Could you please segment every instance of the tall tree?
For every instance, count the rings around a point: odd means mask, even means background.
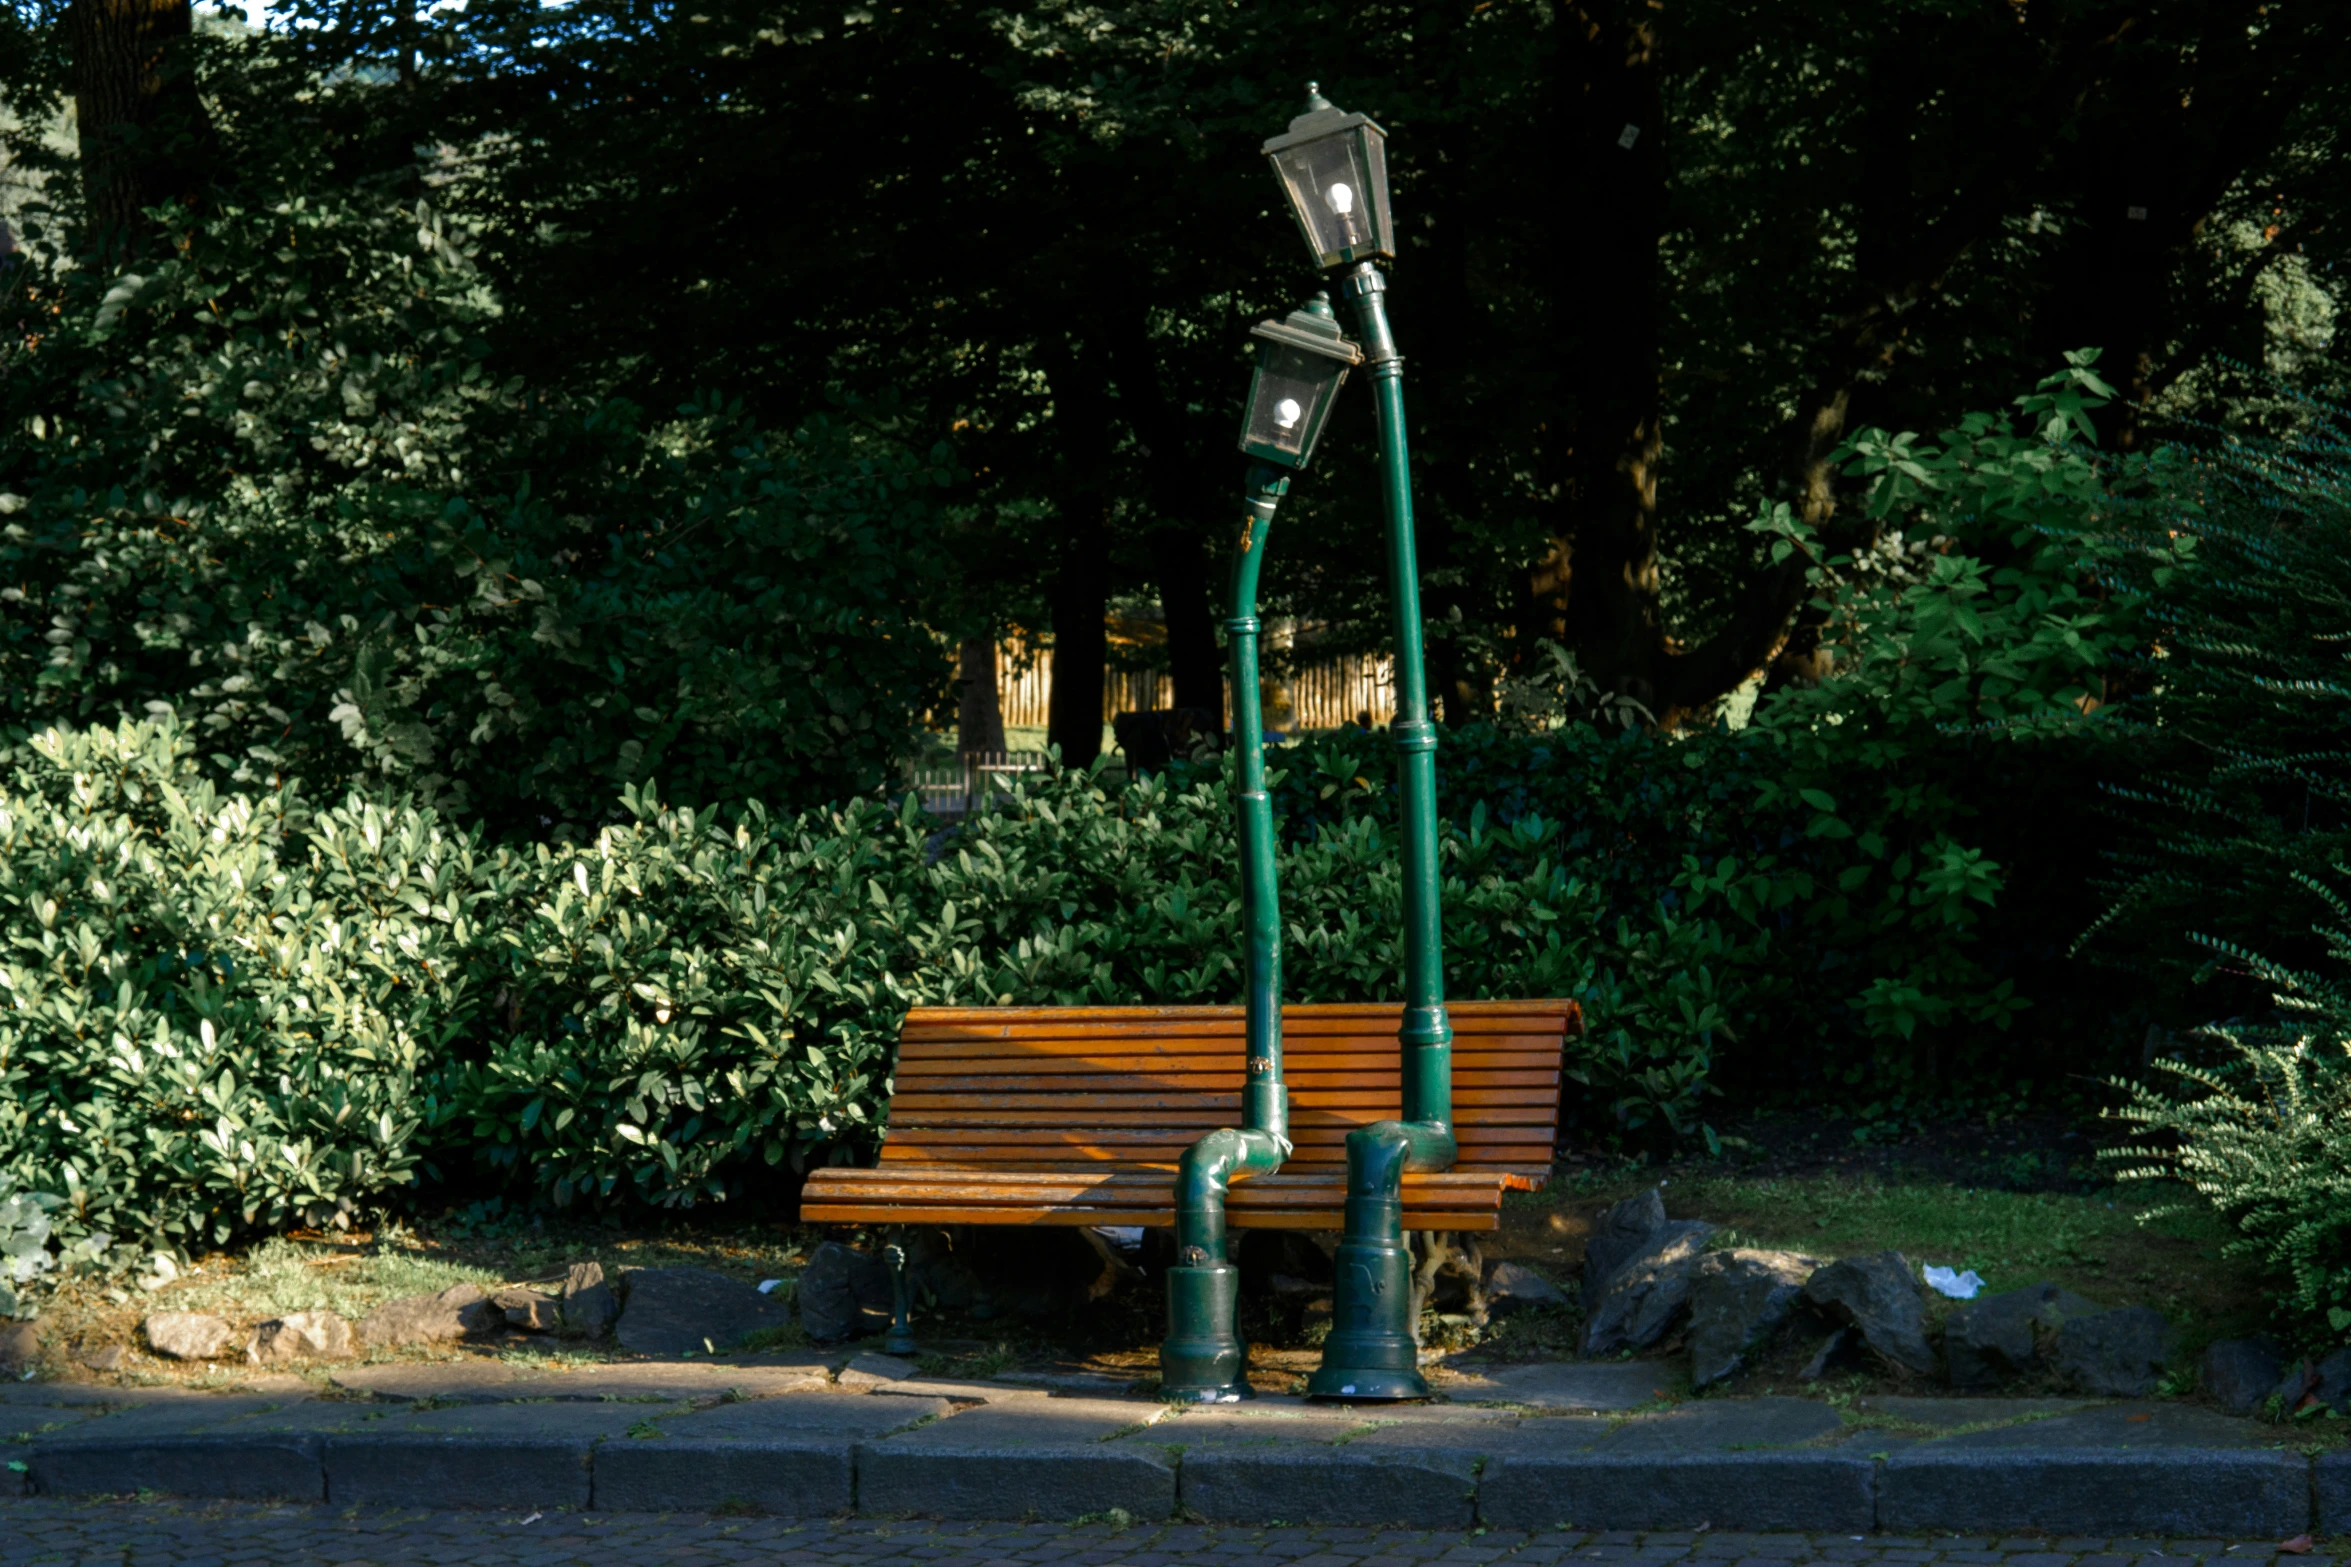
[[[66,17],[86,219],[91,240],[100,248],[124,245],[146,210],[172,200],[192,202],[199,197],[207,170],[205,148],[211,137],[189,59],[193,17],[188,0],[71,0]]]

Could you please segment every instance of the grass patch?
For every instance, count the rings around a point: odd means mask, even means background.
[[[356,1321],[376,1306],[399,1297],[438,1292],[464,1282],[492,1290],[507,1281],[490,1268],[415,1251],[386,1249],[365,1251],[307,1244],[281,1237],[264,1241],[236,1259],[215,1258],[200,1272],[156,1296],[160,1309],[213,1313],[236,1321],[263,1320],[293,1312],[326,1309]]]

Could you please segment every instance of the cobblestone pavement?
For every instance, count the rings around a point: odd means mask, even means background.
[[[757,1563],[813,1567],[1192,1567],[1393,1567],[1525,1564],[1705,1562],[1711,1567],[1794,1567],[1803,1563],[1883,1563],[1890,1567],[2198,1567],[2261,1563],[2284,1567],[2334,1567],[2328,1554],[2280,1555],[2275,1542],[2146,1539],[1930,1537],[1720,1533],[1430,1532],[1357,1528],[1229,1528],[1192,1525],[875,1523],[637,1514],[441,1513],[287,1505],[26,1499],[0,1503],[0,1566],[261,1567],[315,1563],[338,1567],[564,1567],[568,1564],[710,1567]]]

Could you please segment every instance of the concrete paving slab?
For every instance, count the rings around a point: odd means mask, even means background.
[[[826,1434],[847,1441],[874,1439],[952,1414],[953,1406],[944,1399],[884,1398],[864,1394],[838,1392],[800,1395],[787,1399],[749,1401],[673,1412],[660,1417],[656,1423],[664,1440],[758,1441],[785,1432]]]
[[[857,1510],[867,1515],[918,1515],[968,1519],[1037,1517],[1056,1521],[1121,1508],[1136,1519],[1164,1520],[1176,1504],[1176,1466],[1161,1448],[1114,1440],[1159,1420],[1165,1405],[1065,1398],[1015,1401],[977,1408],[887,1439],[860,1443],[857,1449]]]
[[[671,1401],[716,1401],[731,1396],[755,1399],[830,1390],[831,1383],[821,1368],[749,1367],[713,1363],[701,1364],[649,1363],[553,1368],[536,1371],[507,1385],[512,1397],[529,1399]]]
[[[1661,1414],[1632,1417],[1621,1424],[1598,1444],[1599,1451],[1610,1456],[1724,1451],[1795,1446],[1838,1435],[1846,1429],[1834,1408],[1798,1398],[1767,1397],[1695,1403]]]
[[[1631,1362],[1547,1363],[1495,1369],[1448,1384],[1443,1390],[1454,1402],[1502,1402],[1568,1410],[1614,1411],[1634,1408],[1687,1388],[1687,1369],[1677,1362],[1635,1361]]]
[[[40,1406],[49,1407],[124,1405],[138,1403],[165,1402],[208,1395],[175,1387],[140,1388],[88,1383],[32,1381],[0,1383],[0,1407]]]
[[[217,1433],[222,1426],[283,1409],[283,1402],[262,1399],[194,1398],[108,1412],[34,1439],[26,1459],[29,1489],[48,1495],[162,1493],[217,1499],[323,1501],[323,1474],[316,1438],[304,1434],[259,1433],[249,1441],[224,1441]]]
[[[947,1415],[953,1407],[946,1400],[828,1393],[734,1403],[672,1415],[657,1422],[655,1434],[607,1441],[598,1447],[594,1463],[594,1507],[606,1511],[677,1511],[750,1510],[787,1516],[823,1516],[850,1510],[855,1500],[855,1443]]]
[[[1866,1531],[1874,1527],[1876,1463],[1865,1450],[1841,1441],[1827,1446],[1788,1445],[1818,1439],[1826,1430],[1820,1421],[1779,1409],[1749,1414],[1733,1406],[1699,1406],[1698,1418],[1658,1417],[1633,1423],[1651,1429],[1635,1432],[1600,1419],[1566,1416],[1526,1420],[1510,1431],[1495,1431],[1481,1475],[1477,1507],[1481,1523],[1504,1528],[1652,1529],[1697,1527]]]
[[[2138,1403],[2108,1405],[2045,1419],[1920,1442],[1889,1457],[1880,1484],[1880,1522],[1897,1531],[2058,1529],[2072,1534],[2291,1535],[2311,1527],[2310,1461],[2274,1446],[2277,1434],[2252,1422],[2193,1407]]]
[[[1041,1387],[1057,1393],[1084,1396],[1120,1396],[1142,1378],[1053,1368],[1027,1370],[1008,1370],[989,1380],[1015,1385]]]
[[[918,1378],[879,1382],[866,1391],[869,1395],[948,1399],[960,1403],[991,1403],[1022,1399],[1041,1399],[1050,1396],[1050,1389],[1037,1386],[1009,1386],[990,1382]]]
[[[329,1380],[339,1388],[376,1397],[413,1401],[457,1402],[496,1401],[515,1396],[510,1385],[524,1374],[523,1368],[495,1361],[474,1361],[389,1363],[351,1367],[335,1371]]]
[[[598,1442],[625,1437],[632,1426],[653,1422],[675,1406],[553,1402],[478,1404],[415,1413],[330,1433],[321,1438],[328,1499],[340,1505],[552,1507],[586,1508],[592,1499],[591,1459]]]
[[[1985,1425],[2035,1420],[2095,1407],[2100,1401],[2083,1399],[1997,1398],[1955,1398],[1891,1395],[1859,1399],[1854,1407],[1861,1413],[1881,1415],[1910,1424],[1942,1428]]]
[[[61,1407],[56,1406],[0,1407],[0,1442],[11,1443],[27,1442],[37,1435],[63,1431],[83,1422],[100,1416],[103,1412],[100,1406]]]

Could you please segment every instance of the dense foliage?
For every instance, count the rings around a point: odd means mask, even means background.
[[[2169,453],[2111,515],[2106,573],[2116,589],[2140,595],[2153,633],[2137,669],[2138,768],[2109,784],[2122,837],[2110,860],[2110,905],[2088,951],[2161,987],[2173,1016],[2224,1017],[2177,1040],[2158,1066],[2171,1080],[2165,1090],[2129,1084],[2120,1114],[2144,1139],[2120,1152],[2129,1176],[2183,1180],[2240,1227],[2236,1249],[2278,1277],[2283,1310],[2339,1339],[2351,1332],[2351,1001],[2340,978],[2351,955],[2351,910],[2336,887],[2351,850],[2351,678],[2351,453],[2343,410],[2286,397],[2275,437],[2230,436]]]
[[[767,798],[795,808],[876,788],[890,773],[945,684],[939,635],[906,585],[939,569],[936,494],[945,452],[910,447],[882,409],[829,410],[777,432],[712,399],[655,419],[629,403],[550,397],[494,373],[477,334],[497,310],[443,218],[379,178],[340,190],[314,156],[273,144],[240,197],[179,221],[184,243],[136,272],[111,273],[37,257],[14,268],[16,322],[40,327],[0,342],[0,726],[15,731],[171,710],[199,737],[225,785],[299,777],[325,798],[352,784],[391,790],[509,831],[592,831],[626,784],[654,777],[697,798]]]

